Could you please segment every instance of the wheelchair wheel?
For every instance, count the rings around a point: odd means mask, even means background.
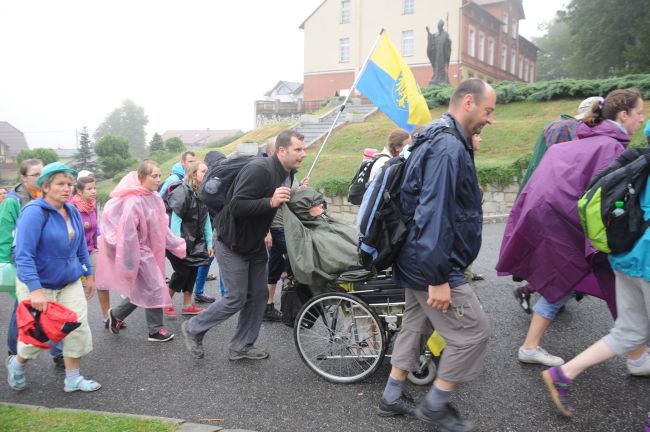
[[[434,381],[437,371],[437,367],[433,359],[430,355],[422,354],[420,357],[420,363],[418,371],[410,371],[407,377],[410,382],[416,385],[426,385],[431,383]]]
[[[386,349],[386,336],[380,320],[374,311],[364,302],[349,294],[323,294],[313,298],[303,306],[298,314],[294,331],[295,344],[302,359],[310,369],[323,378],[333,383],[352,383],[360,381],[368,377],[381,365]]]

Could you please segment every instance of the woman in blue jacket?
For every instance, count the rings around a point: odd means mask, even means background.
[[[42,313],[46,311],[49,301],[58,302],[77,314],[77,320],[81,325],[65,337],[63,352],[66,374],[64,382],[64,392],[82,391],[87,392],[98,390],[102,385],[79,374],[80,358],[92,351],[92,337],[87,321],[87,301],[94,293],[94,278],[91,267],[80,214],[72,204],[67,203],[72,193],[74,171],[62,163],[56,162],[44,167],[36,184],[42,188],[44,196],[27,204],[22,211],[16,225],[16,267],[17,271],[16,292],[19,301],[29,299],[33,308]],[[9,356],[6,362],[9,385],[15,390],[22,390],[26,387],[25,367],[28,360],[35,359],[42,349],[19,341],[17,355]],[[86,276],[85,294],[81,281],[82,274]]]

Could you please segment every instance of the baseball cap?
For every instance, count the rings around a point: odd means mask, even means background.
[[[82,170],[78,172],[77,179],[84,177],[94,177],[94,175],[91,171],[87,170]]]
[[[603,102],[604,100],[602,97],[597,96],[591,97],[585,99],[579,104],[578,109],[578,114],[574,117],[579,120],[583,119],[590,110],[595,102]]]

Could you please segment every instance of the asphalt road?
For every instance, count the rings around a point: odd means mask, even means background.
[[[90,301],[90,318],[95,350],[82,361],[82,373],[99,381],[104,387],[93,394],[63,393],[63,372],[55,369],[46,352],[27,366],[28,388],[19,394],[0,382],[0,401],[56,407],[77,408],[181,418],[192,421],[221,418],[223,427],[268,431],[338,431],[433,430],[414,419],[377,417],[375,410],[389,371],[388,361],[367,381],[351,385],[331,384],[319,378],[303,364],[294,346],[292,329],[278,323],[264,323],[258,342],[272,352],[269,361],[228,361],[227,343],[235,325],[234,319],[209,332],[205,339],[206,355],[202,360],[193,360],[185,349],[180,332],[181,318],[166,321],[166,326],[178,335],[172,342],[160,344],[147,343],[144,313],[137,310],[128,320],[129,328],[115,336],[103,329],[97,299]],[[643,420],[650,409],[650,380],[628,377],[623,359],[615,359],[590,370],[580,377],[573,387],[576,415],[571,419],[562,418],[554,410],[540,377],[543,367],[519,364],[516,352],[524,337],[530,318],[517,305],[511,293],[516,284],[507,278],[497,278],[494,269],[504,225],[485,226],[483,248],[473,270],[487,275],[487,280],[476,284],[475,288],[491,320],[493,332],[483,374],[478,380],[461,386],[451,400],[462,413],[474,420],[480,431],[641,431]],[[543,345],[549,352],[570,358],[604,335],[611,326],[612,320],[603,301],[586,297],[581,303],[570,302],[549,331]],[[8,295],[2,293],[0,304],[0,337],[4,339],[11,306]],[[415,399],[421,399],[429,388],[408,385]],[[216,282],[209,282],[208,293],[217,292]],[[174,303],[180,309],[180,299],[178,295]]]

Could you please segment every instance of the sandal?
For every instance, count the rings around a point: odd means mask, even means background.
[[[102,385],[93,380],[89,380],[84,378],[82,375],[71,381],[66,378],[64,381],[64,392],[73,392],[77,391],[88,392],[92,392],[100,389]]]

